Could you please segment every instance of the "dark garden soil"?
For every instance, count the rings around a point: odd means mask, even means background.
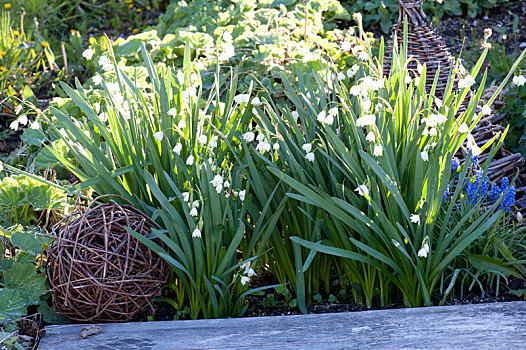
[[[506,52],[518,51],[526,48],[526,3],[521,1],[515,1],[506,6],[493,9],[489,15],[477,18],[444,18],[437,29],[454,55],[459,55],[462,50],[470,49],[475,45],[479,45],[484,40],[484,29],[491,28],[493,33],[487,42],[494,43],[496,41],[506,46]],[[514,31],[514,20],[517,26]]]
[[[526,300],[526,279],[511,279],[506,287],[502,281],[497,295],[494,287],[484,286],[486,293],[482,292],[478,286],[474,286],[471,291],[465,290],[462,296],[460,289],[454,289],[450,298],[446,299],[444,305],[476,304]],[[284,296],[273,289],[269,289],[264,293],[247,297],[249,307],[243,317],[298,315],[302,314],[297,306],[290,306],[292,300],[287,300]],[[373,307],[369,308],[365,305],[356,303],[351,296],[338,297],[339,287],[336,283],[331,288],[331,293],[336,296],[334,301],[328,301],[328,295],[323,296],[320,302],[313,303],[307,307],[308,312],[312,314],[347,312],[401,308],[405,307],[401,299],[389,305],[382,307],[376,299],[373,303]],[[187,315],[183,314],[177,315],[176,310],[165,302],[155,302],[155,312],[153,319],[157,321],[165,321],[177,319],[187,319]],[[253,278],[251,287],[255,288],[267,285],[274,285],[278,282],[271,273],[267,273]],[[437,296],[432,300],[435,307],[440,304],[441,299]],[[146,315],[141,315],[136,319],[142,321],[147,319]]]

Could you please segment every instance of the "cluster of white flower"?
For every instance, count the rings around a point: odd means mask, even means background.
[[[124,99],[123,92],[121,92],[119,84],[115,82],[110,82],[106,84],[109,95],[113,101],[115,107],[121,114],[124,118],[129,118],[130,108],[128,101]]]
[[[115,68],[114,67],[110,60],[106,55],[103,55],[99,58],[98,63],[102,68],[105,71],[111,71]]]
[[[170,108],[166,113],[174,118],[178,115],[176,108]],[[180,129],[182,129],[186,127],[186,123],[184,119],[182,119],[178,122],[177,127]]]
[[[422,118],[422,122],[426,124],[427,127],[432,128],[436,127],[443,124],[447,121],[447,117],[444,115],[439,113],[437,114],[431,113],[428,118]]]
[[[248,103],[250,100],[250,95],[248,94],[239,94],[234,97],[234,101],[240,104],[244,103]]]
[[[177,124],[177,128],[182,129],[186,128],[187,125],[185,120],[183,119],[181,119]],[[172,108],[168,110],[167,114],[175,118],[178,114],[176,109],[174,108]]]
[[[222,45],[222,49],[221,52],[219,56],[219,61],[223,61],[228,60],[233,57],[235,56],[235,48],[233,44],[231,43],[225,43]]]
[[[381,157],[383,154],[383,149],[382,145],[377,143],[378,144],[375,144],[373,151],[373,155],[377,157]]]
[[[444,115],[440,113],[436,114],[432,113],[426,118],[422,118],[421,122],[426,124],[426,128],[424,129],[423,134],[425,136],[436,136],[438,135],[438,131],[437,127],[442,125],[447,121],[447,117]]]
[[[313,162],[314,162],[315,158],[315,156],[313,152],[312,151],[312,145],[309,143],[305,143],[302,147],[306,154],[305,157],[308,161]]]
[[[27,125],[28,121],[29,121],[26,115],[22,115],[12,122],[10,124],[10,128],[16,131],[19,127],[21,125]]]
[[[82,54],[83,57],[87,60],[91,60],[94,54],[94,52],[91,48],[87,48],[89,49],[84,50]]]
[[[269,141],[266,137],[264,133],[258,133],[257,138],[254,132],[250,131],[248,131],[242,135],[243,140],[248,143],[250,143],[257,139],[258,143],[256,146],[256,150],[263,154],[271,150],[271,145]],[[278,142],[276,142],[272,147],[273,149],[277,151],[280,147]]]
[[[317,119],[320,123],[328,125],[332,125],[334,123],[334,119],[338,114],[338,108],[334,107],[330,109],[328,113],[323,110],[318,114]]]
[[[423,240],[421,248],[417,253],[419,257],[427,258],[430,248],[428,243],[429,239],[427,235]]]
[[[369,59],[368,58],[368,54],[364,45],[359,44],[354,46],[351,51],[353,55],[358,57],[358,59],[365,60]]]
[[[264,134],[258,134],[257,140],[259,141],[256,147],[256,150],[263,154],[266,152],[270,151],[271,147],[271,146],[267,138],[264,137]],[[262,136],[261,138],[259,137]]]
[[[490,106],[488,105],[484,105],[481,110],[481,114],[484,115],[490,115],[492,112],[492,110]]]
[[[191,216],[196,217],[198,216],[198,209],[200,204],[198,200],[194,200],[191,206],[191,209],[189,213]],[[188,204],[190,208],[190,203],[188,203]]]
[[[214,186],[218,194],[219,193],[223,190],[223,177],[220,175],[216,175],[210,183]]]
[[[183,100],[183,101],[187,102],[190,101],[190,98],[194,98],[197,97],[197,90],[199,85],[197,83],[189,87],[185,90],[181,91],[181,96]]]
[[[239,268],[244,270],[242,272],[244,276],[241,277],[241,281],[240,281],[243,286],[250,281],[250,278],[256,275],[255,271],[249,266],[251,266],[251,262],[244,262]]]
[[[375,125],[376,120],[376,116],[373,114],[369,114],[359,117],[356,121],[356,126],[358,127],[362,127],[371,126]]]
[[[218,136],[214,135],[215,136],[212,136],[209,143],[209,147],[211,148],[215,148],[217,145]]]
[[[410,220],[413,224],[414,223],[420,224],[420,216],[415,214],[411,214],[413,215],[410,215]]]
[[[512,81],[513,85],[519,86],[523,86],[526,82],[526,77],[523,75],[517,75],[519,76],[514,76]]]
[[[473,84],[474,86],[475,82],[474,78],[470,75],[468,74],[465,78],[459,79],[458,83],[458,87],[459,89],[470,88]]]
[[[361,81],[360,84],[357,84],[351,87],[349,91],[350,94],[356,96],[367,96],[369,92],[378,90],[384,87],[384,80],[380,79],[376,80],[369,76],[365,76]]]
[[[347,70],[347,77],[350,78],[354,77],[358,70],[359,70],[360,66],[358,64],[354,64],[351,68]]]

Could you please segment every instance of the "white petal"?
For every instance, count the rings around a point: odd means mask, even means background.
[[[307,153],[311,152],[312,146],[310,143],[307,143],[303,145],[302,148],[303,150]]]
[[[161,142],[163,138],[164,135],[162,131],[160,131],[153,134],[153,135],[155,139],[159,142]]]

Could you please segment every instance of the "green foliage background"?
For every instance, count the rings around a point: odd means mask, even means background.
[[[472,18],[482,14],[496,7],[509,2],[511,0],[444,0],[441,3],[435,0],[424,0],[423,8],[426,14],[434,21],[441,19],[445,16],[467,16]],[[384,33],[388,33],[391,27],[398,19],[398,1],[394,0],[342,0],[343,6],[351,13],[359,12],[363,14],[365,28],[370,28],[370,25],[379,24]]]

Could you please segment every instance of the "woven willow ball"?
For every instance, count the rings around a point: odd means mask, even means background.
[[[128,227],[145,236],[150,233],[152,227],[159,228],[149,218],[131,205],[122,205],[112,201],[91,207],[100,197],[83,212],[76,210],[53,228],[56,238],[48,250],[48,275],[54,297],[55,311],[78,321],[127,321],[139,312],[148,311],[153,312],[152,300],[166,281],[168,267],[160,257],[128,233],[125,228]]]

